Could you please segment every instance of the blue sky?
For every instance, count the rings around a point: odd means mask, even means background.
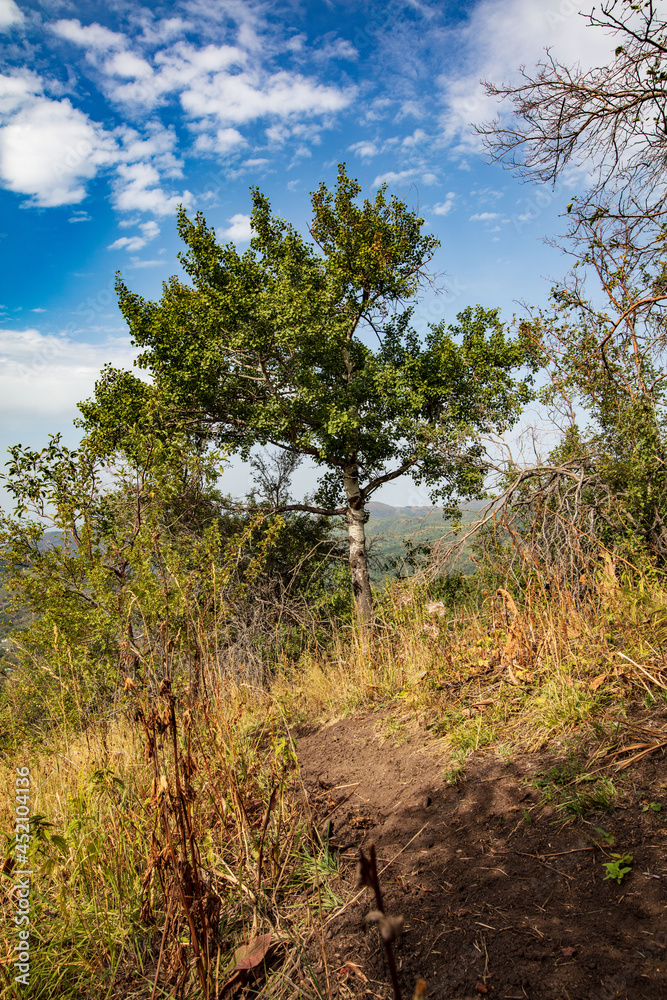
[[[303,227],[308,219],[309,193],[322,181],[332,184],[341,159],[370,194],[383,182],[418,209],[443,245],[435,260],[441,294],[427,294],[417,314],[419,324],[450,318],[467,305],[499,306],[508,321],[522,302],[545,303],[550,278],[563,275],[567,261],[543,240],[560,229],[559,217],[581,179],[575,174],[559,190],[523,185],[499,167],[485,163],[470,125],[499,113],[480,88],[480,78],[504,82],[538,61],[548,45],[564,62],[605,63],[613,43],[585,25],[581,12],[590,8],[573,0],[188,0],[146,6],[133,0],[94,2],[0,0],[0,453],[17,441],[39,448],[55,430],[73,444],[77,401],[91,394],[97,372],[106,361],[129,368],[134,354],[113,294],[114,272],[120,269],[130,287],[149,297],[159,297],[162,280],[179,271],[174,216],[178,203],[203,211],[220,237],[245,247],[249,238],[249,185],[258,184],[278,213]],[[408,483],[387,490],[386,502],[411,503],[418,500]],[[238,467],[228,478],[229,489],[243,491],[248,475]]]

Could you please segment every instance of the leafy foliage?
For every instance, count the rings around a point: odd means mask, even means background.
[[[272,445],[292,455],[307,456],[323,470],[314,500],[280,506],[330,516],[347,515],[355,595],[368,613],[370,596],[363,529],[365,504],[382,484],[405,474],[428,486],[434,499],[477,495],[484,489],[477,434],[510,426],[530,394],[528,381],[515,382],[511,374],[527,361],[527,341],[508,339],[496,310],[466,308],[454,326],[433,325],[422,340],[411,326],[411,310],[402,306],[421,286],[438,241],[421,233],[422,220],[382,187],[372,201],[356,202],[361,189],[341,165],[334,193],[321,186],[313,195],[312,243],[305,241],[291,224],[274,216],[266,198],[254,188],[251,247],[241,256],[232,244],[220,246],[201,213],[191,221],[182,209],[177,220],[187,250],[179,257],[192,285],[173,277],[164,284],[160,302],[145,301],[118,279],[119,302],[136,345],[143,349],[138,362],[154,380],[150,388],[130,374],[106,368],[93,399],[81,404],[85,427],[114,447],[122,441],[122,429],[144,409],[159,414],[162,428],[172,426],[199,442],[207,440],[247,458],[255,445]],[[368,345],[368,337],[380,341],[375,351]]]
[[[18,702],[34,724],[47,721],[48,703],[58,705],[64,717],[84,718],[115,701],[123,676],[154,693],[164,678],[194,666],[193,691],[202,683],[195,666],[207,656],[219,670],[259,682],[267,665],[288,648],[295,652],[314,630],[332,607],[331,548],[319,522],[310,516],[270,517],[225,511],[215,486],[214,456],[188,449],[187,442],[172,439],[164,450],[153,437],[144,441],[143,462],[138,461],[140,442],[135,439],[130,450],[138,457],[111,465],[97,456],[87,440],[78,450],[67,449],[57,436],[40,452],[14,447],[6,484],[16,501],[16,516],[2,515],[0,534],[6,576],[15,606],[27,613],[27,626],[13,637],[20,653],[16,683],[3,689],[6,704],[20,681],[26,687]]]

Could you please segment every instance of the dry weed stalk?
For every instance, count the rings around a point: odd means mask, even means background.
[[[357,872],[357,887],[367,887],[373,890],[375,897],[376,909],[369,912],[365,918],[367,923],[377,923],[384,948],[395,1000],[401,1000],[401,993],[393,948],[393,944],[403,931],[403,917],[386,915],[377,870],[375,844],[370,846],[368,859],[360,848]]]

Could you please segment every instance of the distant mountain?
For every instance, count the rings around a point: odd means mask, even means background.
[[[437,508],[429,507],[396,507],[377,501],[370,501],[366,506],[371,518],[375,519],[382,518],[407,517],[425,517],[431,514],[437,515],[439,513]]]
[[[435,520],[442,517],[442,508],[434,506],[416,506],[396,507],[377,501],[370,501],[366,506],[371,519],[404,517],[409,518],[422,518],[430,516]],[[485,505],[485,501],[473,501],[461,505],[462,510],[472,511],[479,510]]]

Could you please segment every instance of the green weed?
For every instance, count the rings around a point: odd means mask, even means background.
[[[614,879],[619,885],[632,869],[633,857],[630,853],[618,854],[613,853],[611,856],[612,860],[603,864],[603,866],[606,870],[605,880]]]

